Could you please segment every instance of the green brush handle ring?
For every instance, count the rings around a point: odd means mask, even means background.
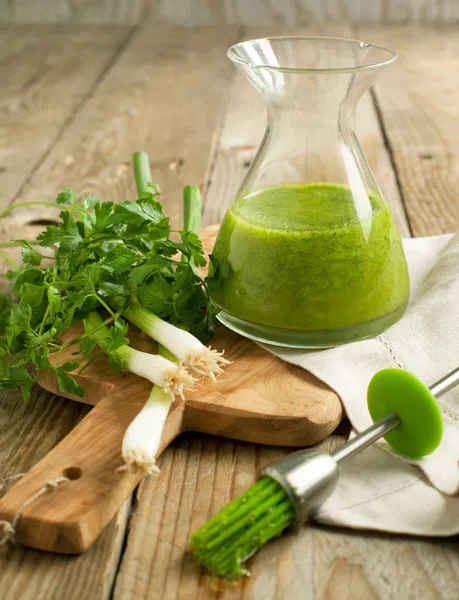
[[[443,423],[440,409],[432,392],[423,382],[409,372],[399,369],[385,369],[375,374],[370,382],[367,393],[367,404],[372,419],[375,423],[394,412],[398,417],[401,423],[384,436],[389,445],[398,453],[412,459],[418,459],[431,453],[437,448],[441,440],[443,431]]]

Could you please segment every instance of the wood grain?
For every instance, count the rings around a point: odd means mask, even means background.
[[[364,0],[327,0],[323,2],[318,2],[314,0],[289,0],[285,1],[253,0],[249,2],[242,0],[216,0],[196,3],[192,0],[180,0],[179,4],[172,0],[160,0],[152,3],[155,7],[149,10],[154,18],[169,23],[177,23],[186,26],[204,24],[238,24],[251,27],[279,25],[301,26],[312,21],[322,24],[332,22],[352,21],[356,22],[381,21],[382,17],[383,0],[368,2]],[[152,0],[146,0],[147,5]]]
[[[163,190],[162,202],[176,227],[182,221],[182,189],[188,183],[199,183],[204,180],[213,136],[231,67],[224,50],[239,38],[237,28],[192,30],[171,27],[146,28],[140,31],[105,78],[96,95],[90,98],[57,142],[53,149],[27,183],[21,194],[21,201],[29,201],[38,198],[53,201],[58,191],[65,187],[73,188],[80,194],[94,194],[105,200],[121,201],[136,195],[131,166],[131,156],[133,152],[143,148],[151,157],[152,174]],[[26,224],[40,216],[52,218],[55,210],[39,208],[18,209],[11,219],[17,223]],[[181,110],[176,110],[178,98]],[[205,108],[202,99],[205,90]]]
[[[2,97],[0,101],[2,142],[0,153],[0,206],[11,200],[55,141],[75,112],[92,93],[129,33],[130,29],[122,27],[88,28],[71,27],[65,28],[16,26],[0,29],[2,56],[0,67],[2,86]],[[63,589],[68,600],[79,599],[108,598],[123,541],[128,509],[127,504],[116,520],[106,529],[97,546],[85,555],[71,563],[65,558],[57,559],[51,566],[43,554],[16,547],[0,553],[0,585],[2,599],[14,600],[20,597],[26,600],[62,598]],[[3,393],[0,402],[0,480],[9,474],[27,471],[60,441],[88,411],[83,405],[51,396],[37,388],[27,404],[14,393]],[[0,235],[4,239],[37,236],[37,227],[26,227],[21,223],[2,223]]]
[[[65,129],[103,78],[107,69],[130,32],[130,28],[118,27],[97,28],[90,30],[72,26],[65,30],[51,26],[38,27],[18,26],[12,28],[0,27],[0,46],[2,53],[0,64],[0,79],[3,83],[0,101],[0,206],[4,207],[19,196],[26,181],[40,164]]]
[[[109,23],[124,24],[134,24],[141,21],[144,7],[144,0],[49,0],[38,2],[31,0],[8,0],[0,4],[0,22],[23,23],[60,23],[105,24]]]
[[[63,600],[109,600],[113,582],[123,545],[130,508],[130,501],[127,501],[112,522],[104,531],[98,540],[85,554],[78,556],[53,555],[52,558],[46,553],[21,547],[10,548],[0,553],[0,584],[2,591],[2,600]]]
[[[455,23],[459,17],[459,6],[454,0],[324,0],[320,3],[316,0],[224,0],[47,0],[39,3],[28,0],[5,0],[0,6],[0,22],[63,23],[109,23],[132,24],[141,22],[146,14],[150,14],[155,23],[165,23],[184,26],[219,25],[233,24],[251,26],[282,23],[296,26],[313,21],[320,23],[350,21],[357,23],[380,22],[425,23]]]
[[[459,205],[458,196],[459,174],[459,90],[455,74],[459,71],[459,33],[457,28],[445,28],[440,31],[434,29],[392,28],[358,30],[368,32],[367,37],[390,45],[397,49],[400,57],[399,62],[389,68],[374,90],[388,142],[400,181],[402,193],[414,235],[431,235],[455,231],[459,226]]]
[[[106,529],[96,545],[87,553],[72,561],[63,556],[50,563],[45,554],[20,547],[10,547],[0,553],[0,585],[2,600],[15,600],[19,598],[26,600],[60,600],[64,588],[69,600],[84,600],[108,598],[122,545],[129,507],[127,503],[118,516]],[[87,414],[88,410],[83,404],[50,395],[37,387],[28,402],[24,402],[17,393],[3,394],[0,403],[0,480],[13,473],[26,472],[39,461]]]

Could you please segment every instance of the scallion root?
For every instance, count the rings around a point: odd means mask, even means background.
[[[193,348],[187,353],[183,362],[189,371],[194,375],[201,378],[210,378],[213,380],[224,371],[224,366],[230,364],[230,361],[223,357],[224,351],[220,352],[209,347],[203,346],[197,348]]]
[[[169,394],[173,397],[178,396],[184,399],[184,392],[187,390],[191,390],[195,389],[197,382],[196,378],[191,375],[185,367],[181,365],[177,365],[166,370],[163,376],[163,388],[164,392]]]
[[[140,449],[131,448],[131,449],[122,452],[122,456],[127,468],[127,470],[135,473],[139,473],[143,476],[159,474],[160,470],[156,463],[155,458]]]

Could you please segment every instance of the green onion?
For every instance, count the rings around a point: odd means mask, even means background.
[[[194,375],[201,377],[213,379],[223,371],[223,366],[230,362],[223,357],[223,352],[219,352],[208,347],[203,344],[189,332],[178,328],[156,316],[146,309],[134,298],[128,308],[124,311],[123,316],[152,338],[165,347],[182,362],[187,369]]]
[[[172,353],[194,375],[199,377],[215,379],[217,375],[223,372],[223,367],[230,362],[223,357],[223,352],[219,352],[206,346],[189,332],[178,328],[155,315],[141,305],[142,304],[135,297],[122,315],[149,336]],[[201,224],[202,200],[199,188],[195,186],[186,186],[184,190],[184,209],[185,231],[190,231],[199,236]],[[135,175],[138,195],[141,196],[147,192],[149,183],[151,179],[148,157],[145,152],[137,152],[133,156]]]
[[[156,465],[156,455],[159,449],[163,430],[172,402],[171,395],[167,393],[158,385],[154,385],[144,406],[127,429],[122,444],[122,456],[129,468],[140,471],[146,474],[158,473],[159,469]],[[192,231],[199,235],[201,224],[202,203],[199,189],[195,186],[187,186],[184,191],[184,231]],[[133,155],[134,169],[137,191],[140,198],[147,193],[151,177],[148,156],[142,152],[138,152]],[[137,300],[133,299],[129,308],[125,311],[124,316],[145,331],[157,318],[140,304]],[[159,353],[171,361],[178,362],[176,356],[166,348],[167,344],[159,344]],[[167,335],[177,336],[184,332],[170,324]]]
[[[122,367],[135,374],[145,378],[153,383],[162,387],[165,393],[172,397],[176,395],[183,397],[185,390],[194,388],[195,380],[182,366],[175,364],[162,356],[147,353],[136,350],[127,345],[123,345],[110,352],[107,344],[110,334],[108,327],[104,325],[101,317],[96,310],[87,315],[84,321],[84,327],[87,334],[102,350],[108,354]]]
[[[160,473],[156,464],[156,456],[160,446],[164,426],[173,400],[171,395],[158,385],[154,385],[144,406],[127,428],[122,443],[122,455],[125,462],[131,469],[147,474]],[[164,349],[160,347],[160,351],[169,360],[174,361],[174,357]]]

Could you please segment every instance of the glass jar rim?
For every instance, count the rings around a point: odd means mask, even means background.
[[[232,62],[243,65],[251,69],[263,69],[281,72],[302,73],[348,73],[364,71],[384,67],[392,63],[397,60],[398,56],[395,50],[386,47],[376,43],[366,43],[358,39],[329,36],[271,36],[264,38],[257,38],[236,43],[227,50],[227,56]],[[327,68],[310,68],[278,66],[263,63],[258,65],[254,65],[236,55],[236,49],[249,45],[253,45],[263,41],[309,41],[342,42],[356,44],[361,48],[376,48],[388,54],[387,60],[379,61],[371,64],[345,67]]]

